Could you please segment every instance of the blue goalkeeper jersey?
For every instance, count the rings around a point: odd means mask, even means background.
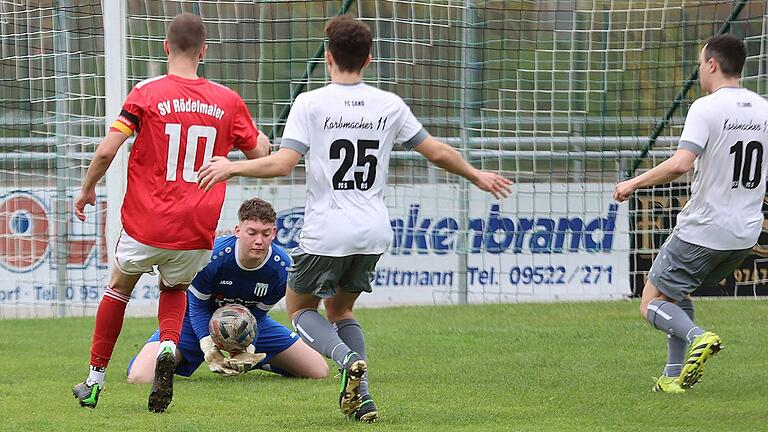
[[[291,258],[285,251],[275,244],[271,244],[265,260],[261,265],[255,268],[245,268],[239,261],[237,254],[237,237],[231,236],[216,239],[210,263],[197,274],[188,289],[188,308],[187,313],[198,340],[209,335],[209,322],[214,310],[225,304],[237,303],[247,307],[258,321],[265,317],[267,313],[285,294],[288,273],[287,269],[291,264]]]

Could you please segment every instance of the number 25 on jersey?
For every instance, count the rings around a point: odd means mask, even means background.
[[[344,139],[339,139],[332,142],[330,149],[330,160],[342,159],[340,166],[334,174],[332,180],[332,185],[335,190],[352,190],[356,188],[362,191],[370,189],[374,184],[376,177],[376,172],[378,161],[376,154],[369,154],[368,151],[375,151],[379,149],[379,141],[375,140],[368,140],[358,139],[356,147],[351,141]],[[354,163],[359,169],[355,169],[354,174],[354,180],[344,180],[347,173]],[[367,174],[361,171],[367,166]],[[357,155],[357,160],[355,164],[355,155]]]
[[[201,138],[204,139],[204,152],[203,161],[207,161],[212,157],[217,133],[216,128],[210,126],[192,125],[187,130],[187,136],[184,159],[182,169],[182,178],[184,182],[197,183],[196,173],[194,167],[198,149],[198,143]],[[165,134],[169,136],[168,147],[168,153],[166,181],[177,181],[177,170],[181,140],[182,125],[175,123],[168,123],[165,127]]]

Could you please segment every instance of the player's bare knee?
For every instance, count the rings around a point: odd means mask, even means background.
[[[150,355],[141,355],[151,353],[151,351],[145,348],[136,358],[128,371],[127,382],[131,384],[142,384],[151,383],[154,378],[154,356]]]
[[[153,382],[154,376],[154,371],[149,373],[138,368],[133,368],[128,372],[127,382],[130,384],[145,384]]]
[[[640,315],[644,318],[646,318],[647,314],[647,303],[643,302],[640,303],[639,309]]]
[[[305,378],[316,379],[324,379],[328,377],[329,373],[329,368],[327,364],[321,356],[319,359],[321,361],[314,361],[306,371],[304,375]]]
[[[148,377],[141,375],[129,375],[126,381],[130,384],[147,384],[152,382],[153,378],[152,377]]]
[[[313,350],[307,346],[308,354],[304,356],[305,360],[305,369],[307,370],[306,377],[316,379],[323,379],[328,377],[330,369],[326,360],[321,354]]]

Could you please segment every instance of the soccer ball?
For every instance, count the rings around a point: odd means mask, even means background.
[[[209,331],[215,345],[220,349],[230,352],[241,352],[245,350],[257,336],[257,331],[256,320],[247,307],[237,304],[227,304],[217,309],[213,314],[209,324]]]

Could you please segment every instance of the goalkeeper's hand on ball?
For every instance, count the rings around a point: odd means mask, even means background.
[[[244,373],[256,367],[267,355],[263,353],[255,353],[255,347],[249,344],[245,351],[234,354],[232,352],[230,357],[225,359],[224,360],[225,365],[230,369],[238,371],[238,373]]]
[[[212,372],[226,376],[232,376],[240,374],[241,372],[234,368],[228,366],[225,361],[227,360],[221,352],[215,345],[211,336],[206,336],[200,340],[200,348],[204,354],[204,358],[209,368]]]

